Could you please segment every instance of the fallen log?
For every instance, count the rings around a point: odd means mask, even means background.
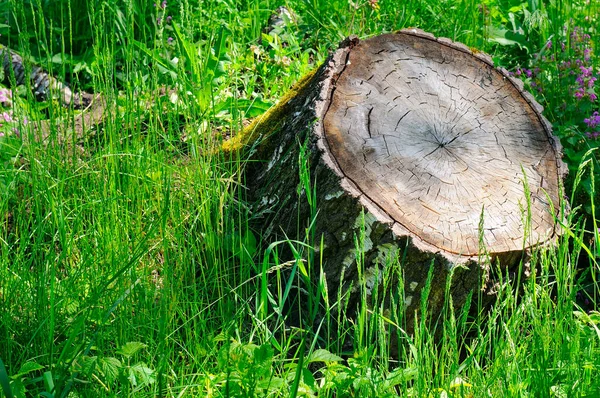
[[[71,106],[75,109],[82,111],[71,118],[64,120],[44,120],[33,124],[34,134],[31,138],[28,134],[23,135],[24,140],[33,139],[37,141],[47,143],[52,136],[59,145],[71,144],[83,138],[86,131],[102,123],[105,115],[106,101],[100,94],[93,94],[81,91],[74,94],[68,85],[51,75],[38,65],[30,64],[28,68],[23,57],[16,52],[0,44],[0,61],[3,70],[0,74],[4,76],[4,83],[17,86],[29,86],[35,99],[41,101],[53,98],[57,99],[59,103],[67,107]]]
[[[254,224],[266,241],[304,237],[304,229],[312,222],[330,291],[336,291],[340,283],[346,287],[357,286],[359,273],[370,292],[379,287],[389,255],[401,258],[403,281],[378,294],[382,297],[396,297],[405,309],[404,326],[410,330],[431,265],[434,273],[429,296],[430,313],[434,316],[442,311],[446,279],[453,272],[451,291],[455,308],[463,304],[470,293],[482,288],[481,279],[491,261],[511,270],[526,261],[534,247],[553,243],[560,232],[556,222],[561,204],[560,186],[567,170],[561,159],[561,147],[539,105],[506,70],[495,68],[490,57],[454,42],[413,29],[363,40],[347,39],[318,70],[303,79],[278,105],[225,145],[226,149],[249,147],[252,153],[246,172],[246,183]],[[309,173],[316,195],[310,199],[319,213],[314,221],[299,175]],[[354,304],[359,299],[355,289],[348,291]],[[359,252],[355,244],[357,236],[363,236]]]

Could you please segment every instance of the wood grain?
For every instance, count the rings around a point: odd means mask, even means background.
[[[464,46],[426,36],[399,33],[379,36],[358,43],[349,53],[345,66],[337,78],[323,122],[327,145],[340,170],[370,201],[397,223],[424,241],[444,251],[465,256],[477,255],[480,248],[480,235],[489,252],[506,252],[547,241],[554,233],[555,224],[551,206],[558,208],[560,171],[554,141],[539,113],[516,84],[482,57],[477,57]],[[531,214],[531,223],[526,222],[527,214]]]

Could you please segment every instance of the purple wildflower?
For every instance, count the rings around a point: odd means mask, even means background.
[[[596,110],[589,118],[585,118],[583,121],[587,126],[590,130],[597,130],[595,131],[585,133],[587,137],[591,139],[596,139],[600,133],[597,129],[600,124],[600,114]]]
[[[575,27],[573,31],[571,32],[570,37],[573,42],[575,42],[577,40],[578,36],[578,27]]]
[[[0,103],[9,103],[11,102],[12,94],[11,90],[3,88],[0,88]]]
[[[580,70],[581,72],[583,77],[590,77],[592,73],[592,69],[594,69],[590,66],[589,68],[585,68],[584,66],[580,66]]]
[[[8,112],[3,112],[0,116],[0,117],[4,119],[4,121],[8,122],[12,122],[13,120],[12,116],[10,112],[10,111]]]
[[[600,115],[596,110],[589,118],[585,118],[584,121],[584,122],[589,128],[593,128],[599,125],[600,125]]]
[[[168,37],[167,42],[170,46],[172,44],[174,39],[172,37]]]

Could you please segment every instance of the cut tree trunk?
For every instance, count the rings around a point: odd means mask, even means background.
[[[494,68],[490,57],[460,44],[413,29],[363,40],[347,39],[322,67],[299,83],[282,102],[225,146],[234,147],[244,143],[252,147],[252,161],[247,165],[246,180],[254,223],[267,241],[302,238],[310,222],[313,226],[330,292],[336,292],[340,282],[348,291],[351,306],[358,302],[357,283],[362,283],[371,294],[380,284],[391,256],[400,259],[403,280],[378,291],[379,297],[394,298],[405,310],[405,328],[410,331],[431,266],[434,272],[429,295],[429,312],[434,316],[442,311],[447,278],[453,272],[451,291],[455,308],[463,304],[470,293],[482,288],[481,281],[491,261],[511,270],[526,262],[532,247],[553,243],[560,232],[556,222],[561,204],[560,186],[567,169],[561,160],[561,146],[551,133],[551,126],[541,114],[542,108],[506,70]],[[316,220],[311,220],[310,207],[299,177],[304,163],[315,187]]]

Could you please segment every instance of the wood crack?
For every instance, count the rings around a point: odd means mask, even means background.
[[[412,110],[408,110],[401,116],[395,126],[394,131],[397,131],[398,127],[401,122],[411,111]]]
[[[367,122],[366,127],[369,137],[372,138],[371,127],[371,114],[374,108],[372,107],[371,107],[368,112],[367,115]]]

